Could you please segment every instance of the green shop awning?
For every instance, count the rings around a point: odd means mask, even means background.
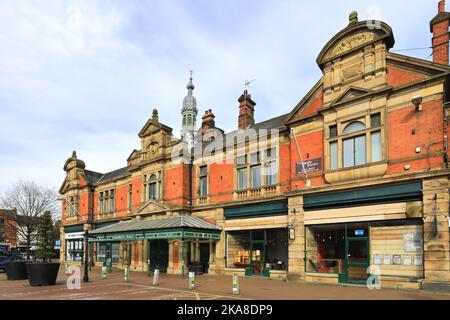
[[[126,241],[146,240],[159,239],[203,239],[220,240],[221,228],[198,217],[184,216],[178,216],[152,220],[144,220],[118,223],[98,229],[89,232],[89,242]]]
[[[287,201],[283,201],[279,202],[274,202],[258,204],[249,205],[237,207],[225,208],[224,213],[225,219],[239,219],[254,218],[272,216],[288,215],[288,208]]]
[[[387,185],[367,188],[357,189],[350,191],[330,192],[317,195],[308,195],[304,196],[304,209],[312,211],[317,210],[339,208],[372,204],[378,204],[402,202],[413,201],[422,201],[422,183],[418,181],[412,183]]]

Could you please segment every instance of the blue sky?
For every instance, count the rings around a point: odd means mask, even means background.
[[[105,172],[125,166],[127,158],[134,148],[139,148],[138,132],[150,116],[154,107],[158,108],[161,121],[179,131],[181,103],[186,92],[189,70],[194,69],[195,94],[200,112],[212,108],[216,116],[216,124],[228,131],[237,127],[238,106],[237,99],[242,92],[244,80],[256,79],[250,90],[256,103],[256,120],[261,121],[290,111],[322,74],[314,61],[325,43],[348,23],[348,15],[353,10],[358,10],[360,20],[379,19],[392,26],[396,40],[395,50],[430,46],[429,20],[437,13],[437,0],[362,1],[358,0],[275,1],[253,0],[248,1],[174,0],[167,1],[143,0],[28,0],[0,0],[0,177],[0,195],[17,179],[33,180],[42,185],[58,188],[64,179],[63,163],[75,149],[90,170]],[[401,52],[424,59],[429,57],[431,50]]]

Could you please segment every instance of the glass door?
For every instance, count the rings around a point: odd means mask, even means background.
[[[251,248],[251,271],[253,276],[265,276],[265,241],[252,241]]]
[[[346,268],[346,283],[365,284],[368,278],[368,268],[370,263],[369,230],[368,223],[363,225],[352,225],[346,226],[347,231],[346,246],[346,258],[345,262]]]

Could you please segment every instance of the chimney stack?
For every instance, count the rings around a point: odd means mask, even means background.
[[[212,111],[212,109],[209,109],[205,111],[205,113],[202,118],[202,133],[205,133],[208,129],[212,129],[215,128],[215,116]]]
[[[256,105],[256,103],[251,99],[251,95],[248,92],[248,90],[244,90],[244,92],[237,101],[240,103],[239,108],[238,129],[244,130],[250,127],[253,127],[255,123],[254,114],[254,109]]]
[[[438,14],[431,20],[430,25],[430,32],[433,33],[432,45],[433,49],[433,62],[435,63],[447,65],[449,64],[449,29],[450,13],[446,12],[445,5],[445,0],[441,0],[438,5]]]

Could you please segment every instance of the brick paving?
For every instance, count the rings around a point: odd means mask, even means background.
[[[253,278],[240,278],[240,295],[232,295],[232,276],[196,276],[196,290],[189,290],[187,277],[168,275],[161,275],[159,287],[152,287],[152,278],[148,277],[146,273],[130,272],[128,282],[124,282],[122,270],[114,269],[105,280],[101,279],[100,268],[94,268],[90,273],[90,283],[81,283],[81,289],[69,290],[66,285],[67,276],[62,267],[56,285],[48,287],[30,287],[27,281],[7,281],[4,274],[0,274],[0,300],[112,300],[116,299],[127,300],[232,300],[236,299],[253,300],[351,300],[359,299],[370,300],[450,300],[450,295],[442,294],[437,294],[419,291],[371,290],[364,287],[350,286],[315,285],[296,282],[290,282]]]

